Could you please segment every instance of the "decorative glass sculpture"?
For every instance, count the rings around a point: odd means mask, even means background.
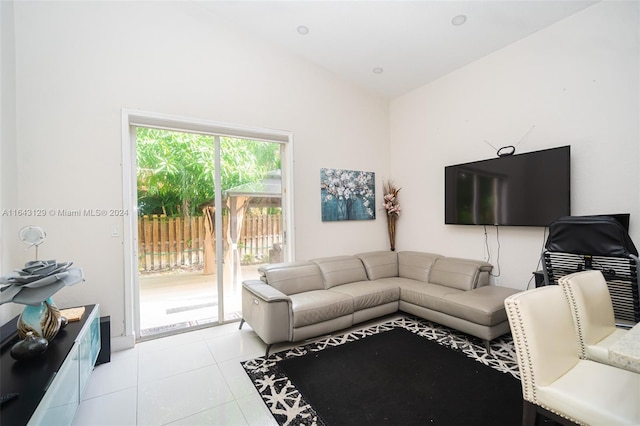
[[[39,305],[26,305],[18,320],[17,328],[20,339],[25,339],[30,332],[37,337],[43,337],[49,342],[56,336],[61,326],[61,313],[51,298],[48,298]]]
[[[26,360],[36,358],[46,351],[49,342],[44,338],[35,336],[32,332],[28,332],[24,339],[13,345],[10,351],[10,356],[17,360]]]

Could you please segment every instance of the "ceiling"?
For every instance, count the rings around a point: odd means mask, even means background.
[[[432,0],[356,1],[305,1],[301,0],[267,1],[201,1],[197,3],[233,26],[262,39],[267,40],[348,80],[372,90],[389,99],[402,95],[550,25],[595,3],[591,0],[436,1]],[[467,20],[461,25],[453,25],[452,20],[462,14]],[[308,34],[300,33],[305,27]]]

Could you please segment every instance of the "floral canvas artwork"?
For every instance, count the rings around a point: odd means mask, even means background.
[[[365,220],[375,220],[375,173],[359,171],[325,168],[321,168],[321,195],[322,221]]]

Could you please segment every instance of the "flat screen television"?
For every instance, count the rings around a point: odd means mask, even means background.
[[[445,167],[445,224],[524,226],[536,226],[545,227],[558,218],[570,215],[570,146],[561,147],[450,166]]]

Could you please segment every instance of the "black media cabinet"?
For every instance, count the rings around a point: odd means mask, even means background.
[[[43,355],[33,360],[16,361],[10,355],[11,346],[17,341],[17,337],[4,339],[0,354],[0,396],[18,392],[19,396],[0,405],[0,424],[16,426],[25,425],[71,425],[79,405],[83,393],[100,351],[100,326],[99,305],[87,305],[81,321],[70,322],[51,342]]]

